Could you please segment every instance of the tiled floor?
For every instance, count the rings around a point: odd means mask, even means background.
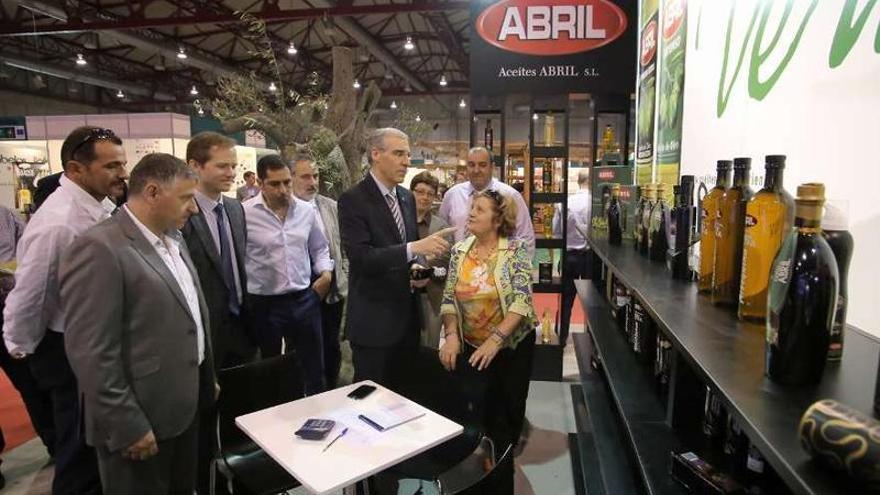
[[[522,452],[516,459],[515,495],[551,494],[556,495],[575,495],[568,441],[568,433],[576,432],[570,390],[571,382],[578,380],[578,369],[571,338],[563,356],[563,382],[551,382],[535,381],[531,382],[529,399],[527,405],[527,417],[532,426],[529,440]],[[38,437],[3,454],[2,472],[7,481],[3,495],[46,495],[50,493],[53,467],[48,462],[48,456]],[[401,484],[398,495],[412,495],[419,487],[416,482]],[[422,488],[425,495],[436,493],[426,483]],[[583,325],[572,324],[571,332],[583,331]],[[302,489],[290,492],[297,495],[307,493]]]

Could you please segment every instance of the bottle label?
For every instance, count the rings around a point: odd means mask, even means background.
[[[757,226],[758,222],[757,218],[753,215],[747,214],[745,218],[745,227],[747,228]]]
[[[797,245],[798,230],[794,227],[786,237],[780,249],[770,274],[768,305],[768,314],[766,334],[767,345],[776,345],[778,341],[778,317],[784,304],[791,278],[793,259]]]

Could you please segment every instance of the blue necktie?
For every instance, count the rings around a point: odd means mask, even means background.
[[[222,202],[217,204],[214,208],[215,215],[217,219],[217,225],[219,237],[221,265],[223,279],[228,290],[228,304],[230,312],[234,315],[239,315],[240,311],[234,273],[231,245],[225,226],[224,208]]]

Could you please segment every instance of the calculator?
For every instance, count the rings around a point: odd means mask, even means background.
[[[321,440],[335,427],[335,421],[326,419],[316,419],[312,418],[307,420],[300,429],[295,432],[295,435],[306,440]]]

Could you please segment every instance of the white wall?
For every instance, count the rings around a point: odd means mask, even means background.
[[[844,1],[820,2],[805,22],[811,2],[804,0],[796,2],[775,48],[753,75],[758,83],[767,81],[784,60],[803,21],[803,37],[791,52],[790,60],[769,93],[762,95],[758,84],[750,83],[752,52],[761,19],[760,13],[745,48],[742,66],[736,79],[732,76],[757,0],[690,0],[688,6],[688,50],[686,62],[681,174],[695,174],[698,181],[714,175],[714,161],[739,156],[752,156],[754,174],[763,176],[764,154],[787,154],[785,186],[793,195],[800,182],[824,182],[827,197],[849,199],[850,229],[855,239],[855,250],[849,273],[849,323],[880,337],[880,283],[876,274],[875,256],[880,250],[880,149],[880,56],[872,46],[880,21],[880,8],[874,8],[846,59],[836,68],[830,67],[830,54]],[[759,49],[766,52],[779,26],[784,4],[781,0],[772,7]],[[727,71],[723,82],[721,76],[731,2],[736,2]],[[726,109],[719,116],[719,82],[725,91],[731,87]],[[859,1],[855,15],[861,13],[866,2]]]

